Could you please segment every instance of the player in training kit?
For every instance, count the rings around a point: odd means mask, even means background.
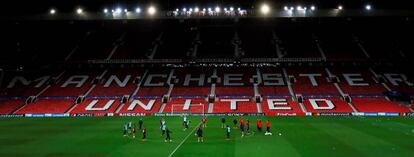
[[[128,127],[126,123],[123,128],[123,136],[127,136]]]
[[[144,142],[147,138],[147,129],[145,128],[143,128],[142,133],[143,137],[142,135],[142,139]]]
[[[231,129],[228,124],[226,127],[226,136],[227,140],[230,140],[230,135]]]
[[[207,127],[206,122],[206,117],[204,116],[203,115],[202,122],[203,127]]]
[[[267,120],[266,125],[266,131],[265,135],[272,135],[272,133],[270,131],[271,124],[269,120]]]
[[[258,132],[262,132],[262,122],[259,118],[259,120],[257,120],[257,128]]]
[[[165,124],[161,126],[162,135],[163,137],[166,133],[167,126]]]
[[[226,124],[226,120],[225,117],[222,117],[221,120],[221,127],[224,128],[226,127],[225,122]]]
[[[184,115],[183,122],[184,130],[183,128],[184,131],[188,129],[188,124],[189,126],[188,122],[189,124],[189,119],[185,116]]]
[[[141,117],[140,120],[138,122],[139,130],[141,130],[143,125],[143,119]]]
[[[128,123],[128,134],[131,134],[132,132],[132,122],[130,120]]]
[[[241,135],[242,133],[241,137],[244,137],[245,129],[245,124],[244,119],[242,116],[240,119],[240,125]]]
[[[197,131],[198,142],[203,142],[203,133],[202,126],[199,126],[198,130]]]
[[[172,142],[171,138],[171,134],[172,132],[167,128],[165,132],[166,132],[166,137],[165,142],[170,141],[168,142]]]

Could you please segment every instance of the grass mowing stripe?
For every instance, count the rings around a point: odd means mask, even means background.
[[[201,125],[201,121],[198,125],[197,124],[195,128],[194,126],[194,128],[184,139],[170,154],[168,157],[171,157],[178,149],[189,137],[191,134],[192,136],[192,134],[197,128],[197,126]]]

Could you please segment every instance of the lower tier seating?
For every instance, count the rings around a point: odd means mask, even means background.
[[[196,99],[188,99],[178,98],[174,98],[168,102],[163,111],[165,113],[173,113],[171,112],[178,113],[184,113],[188,112],[193,113],[207,113],[208,111],[209,104],[207,103],[205,99],[200,98]],[[191,104],[188,110],[184,109],[184,106],[187,100],[191,100],[187,102],[190,104]]]
[[[257,113],[258,111],[256,103],[250,99],[244,98],[233,98],[231,99],[220,99],[214,103],[213,113]],[[232,103],[230,100],[238,100],[232,104]]]
[[[406,112],[410,112],[410,110],[406,107],[395,102],[390,101],[384,98],[354,98],[353,101],[353,103],[357,110],[361,112],[398,112],[402,113]]]
[[[0,100],[0,114],[11,114],[19,108],[25,104],[25,100],[23,99],[14,99],[10,100]]]
[[[266,115],[270,116],[285,115],[303,115],[305,114],[300,107],[299,103],[295,101],[294,101],[290,98],[265,98],[262,103],[262,109],[265,114]]]
[[[40,99],[36,101],[36,102],[28,104],[16,113],[19,114],[32,114],[49,113],[53,114],[58,113],[64,113],[68,111],[74,104],[75,100],[73,99]]]
[[[91,98],[77,105],[71,112],[71,114],[95,114],[110,113],[114,113],[121,103],[119,99],[93,99]]]
[[[147,114],[156,113],[158,112],[162,104],[161,99],[157,98],[150,99],[146,98],[137,98],[139,99],[135,99],[128,102],[120,109],[119,113],[143,113]]]

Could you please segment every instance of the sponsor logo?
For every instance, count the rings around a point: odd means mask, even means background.
[[[295,113],[277,113],[276,116],[297,116],[297,114]]]
[[[366,112],[365,111],[364,116],[378,116],[378,113],[374,112]]]
[[[146,116],[146,114],[144,113],[119,113],[119,116],[131,117],[136,116]],[[164,116],[162,115],[154,115],[157,116]]]
[[[24,115],[22,114],[0,114],[0,118],[6,118],[19,117],[24,117]]]
[[[95,115],[93,114],[87,113],[89,114],[72,114],[73,117],[92,117]]]
[[[350,113],[343,113],[337,112],[339,113],[320,113],[317,115],[322,116],[349,116],[352,114]]]
[[[408,112],[410,113],[406,113],[405,116],[414,116],[414,112]]]

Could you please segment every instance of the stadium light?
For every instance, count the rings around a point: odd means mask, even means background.
[[[316,10],[316,7],[312,5],[310,9],[313,11]]]
[[[366,4],[365,9],[369,11],[370,9],[371,11],[372,7],[371,5],[367,5]]]
[[[286,6],[284,6],[284,10],[287,11],[290,9]]]
[[[187,8],[183,8],[182,11],[185,12],[187,11]]]
[[[216,7],[215,10],[215,12],[219,13],[220,11],[220,7]]]
[[[148,14],[150,15],[154,15],[156,12],[156,8],[154,6],[150,6],[148,9]]]
[[[232,7],[230,7],[230,11],[234,11],[234,8]]]
[[[266,4],[264,4],[260,7],[262,8],[260,9],[262,13],[263,14],[267,15],[270,11],[270,7]]]
[[[52,15],[54,15],[56,12],[56,10],[54,9],[50,9],[49,13]]]
[[[197,7],[195,7],[194,10],[194,12],[199,12],[199,8]]]
[[[121,8],[117,8],[116,11],[116,13],[120,14],[122,11],[122,9]]]
[[[108,13],[108,9],[105,8],[104,11],[104,13]]]
[[[343,8],[342,4],[341,6],[340,4],[337,9],[340,10],[344,9]]]
[[[140,8],[136,8],[135,11],[136,13],[140,13],[141,11],[141,9]]]
[[[78,14],[83,14],[83,9],[79,8],[76,10],[77,15]]]
[[[190,7],[189,12],[193,12],[193,9],[191,8]]]

